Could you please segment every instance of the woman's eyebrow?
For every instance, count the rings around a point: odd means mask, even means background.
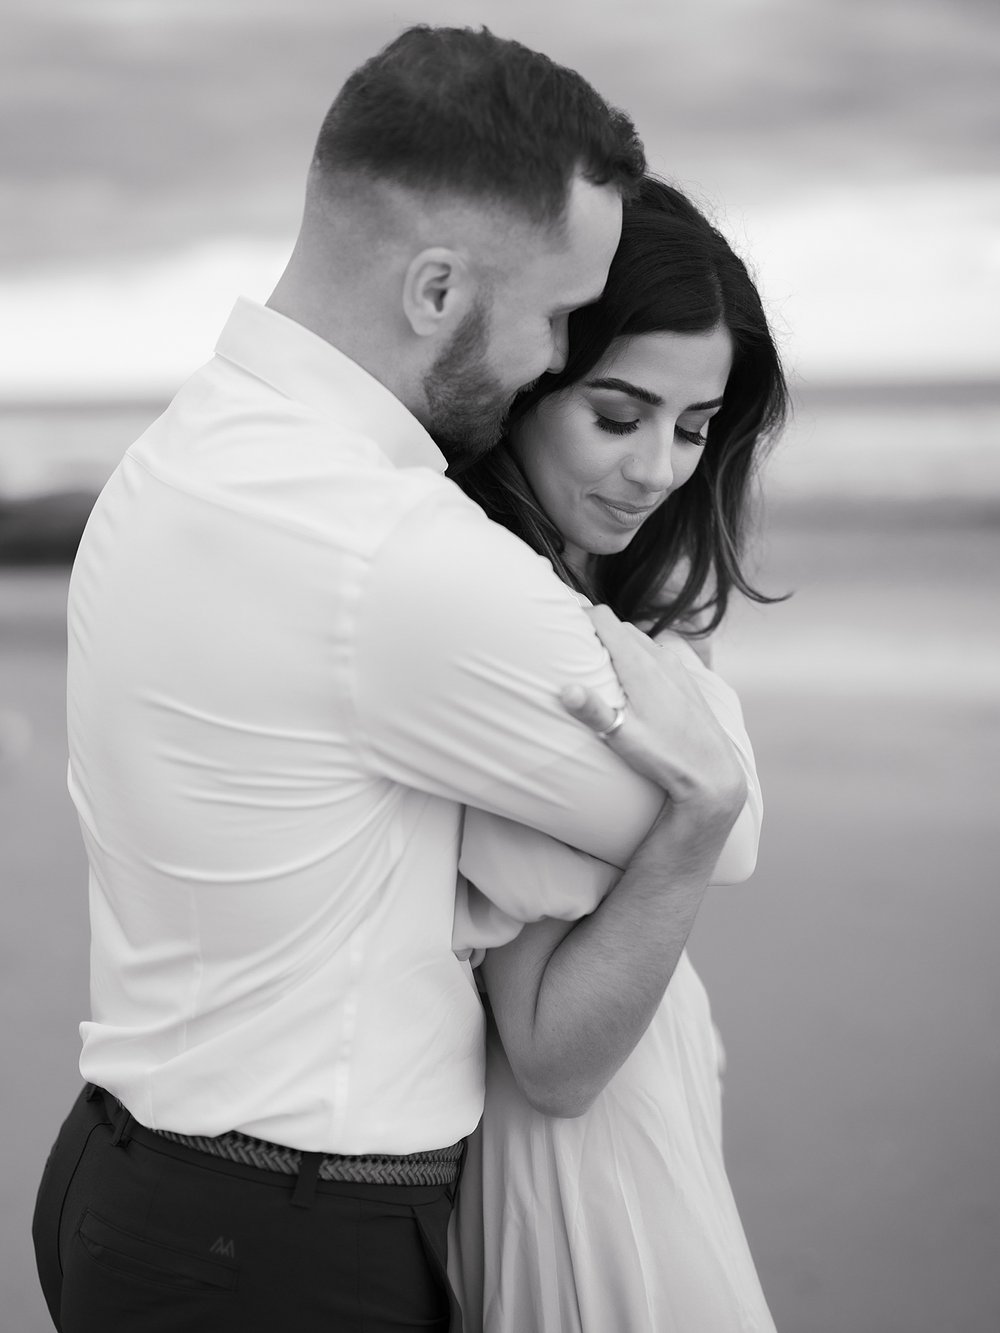
[[[661,396],[640,386],[618,378],[610,377],[585,381],[585,387],[619,392],[652,406],[662,406],[664,401]],[[719,397],[708,401],[689,404],[684,410],[688,412],[693,411],[709,410],[722,406],[723,398]]]
[[[586,387],[597,389],[604,389],[622,393],[652,406],[661,406],[664,402],[660,395],[624,380],[616,378],[599,378],[586,381]]]

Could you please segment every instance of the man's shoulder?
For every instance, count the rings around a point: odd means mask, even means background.
[[[201,503],[247,521],[303,533],[314,539],[348,545],[370,556],[411,511],[427,506],[438,511],[436,521],[444,523],[455,508],[479,511],[443,474],[428,466],[399,466],[388,458],[375,432],[337,422],[298,402],[271,392],[235,404],[196,376],[175,398],[166,411],[129,450],[122,466],[141,470],[157,488],[170,492],[181,502]],[[135,488],[128,488],[133,501],[138,497]]]
[[[550,564],[506,528],[488,518],[479,505],[450,480],[437,475],[421,476],[413,469],[397,483],[409,489],[403,493],[409,503],[401,505],[390,536],[392,551],[414,571],[414,577],[432,575],[443,584],[478,582],[485,585],[513,586],[523,579],[540,579],[544,587],[569,592],[555,575]]]
[[[538,662],[543,644],[546,663],[555,670],[563,656],[575,661],[585,641],[588,654],[596,642],[575,595],[555,574],[550,563],[505,528],[489,519],[458,487],[446,482],[402,513],[371,561],[365,585],[365,627],[377,640],[386,626],[393,626],[415,650],[467,660],[466,647],[474,655],[512,662],[525,658]]]

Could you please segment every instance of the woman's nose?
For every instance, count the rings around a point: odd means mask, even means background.
[[[622,472],[625,479],[650,491],[668,491],[673,481],[673,428],[668,437],[659,434],[648,442],[647,447],[629,457],[623,466]]]

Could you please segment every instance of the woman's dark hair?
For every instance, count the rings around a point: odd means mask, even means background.
[[[568,360],[562,372],[545,375],[517,399],[511,413],[509,429],[543,399],[581,381],[605,355],[615,339],[654,332],[699,333],[725,326],[733,342],[733,358],[721,408],[709,425],[704,455],[692,477],[665,500],[621,553],[592,557],[585,583],[562,560],[563,539],[538,502],[507,441],[454,473],[456,482],[494,518],[548,558],[563,579],[593,599],[607,603],[623,621],[650,622],[652,633],[670,627],[692,635],[707,634],[722,621],[733,588],[757,602],[777,601],[751,586],[742,568],[752,480],[766,445],[785,421],[789,401],[782,369],[755,284],[725,239],[682,193],[647,175],[634,202],[625,205],[622,235],[601,299],[571,315],[568,328]]]
[[[581,75],[514,41],[499,38],[486,29],[415,26],[406,31],[350,75],[323,121],[314,153],[314,169],[324,178],[346,173],[390,180],[420,191],[447,190],[471,199],[512,206],[539,224],[557,224],[564,215],[569,183],[576,170],[594,185],[612,185],[625,197],[635,194],[645,169],[644,151],[632,121],[622,112],[608,105]]]

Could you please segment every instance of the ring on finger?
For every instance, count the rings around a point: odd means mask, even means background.
[[[622,726],[626,716],[627,705],[624,703],[616,709],[614,717],[608,727],[595,733],[601,740],[606,740],[616,732]]]

